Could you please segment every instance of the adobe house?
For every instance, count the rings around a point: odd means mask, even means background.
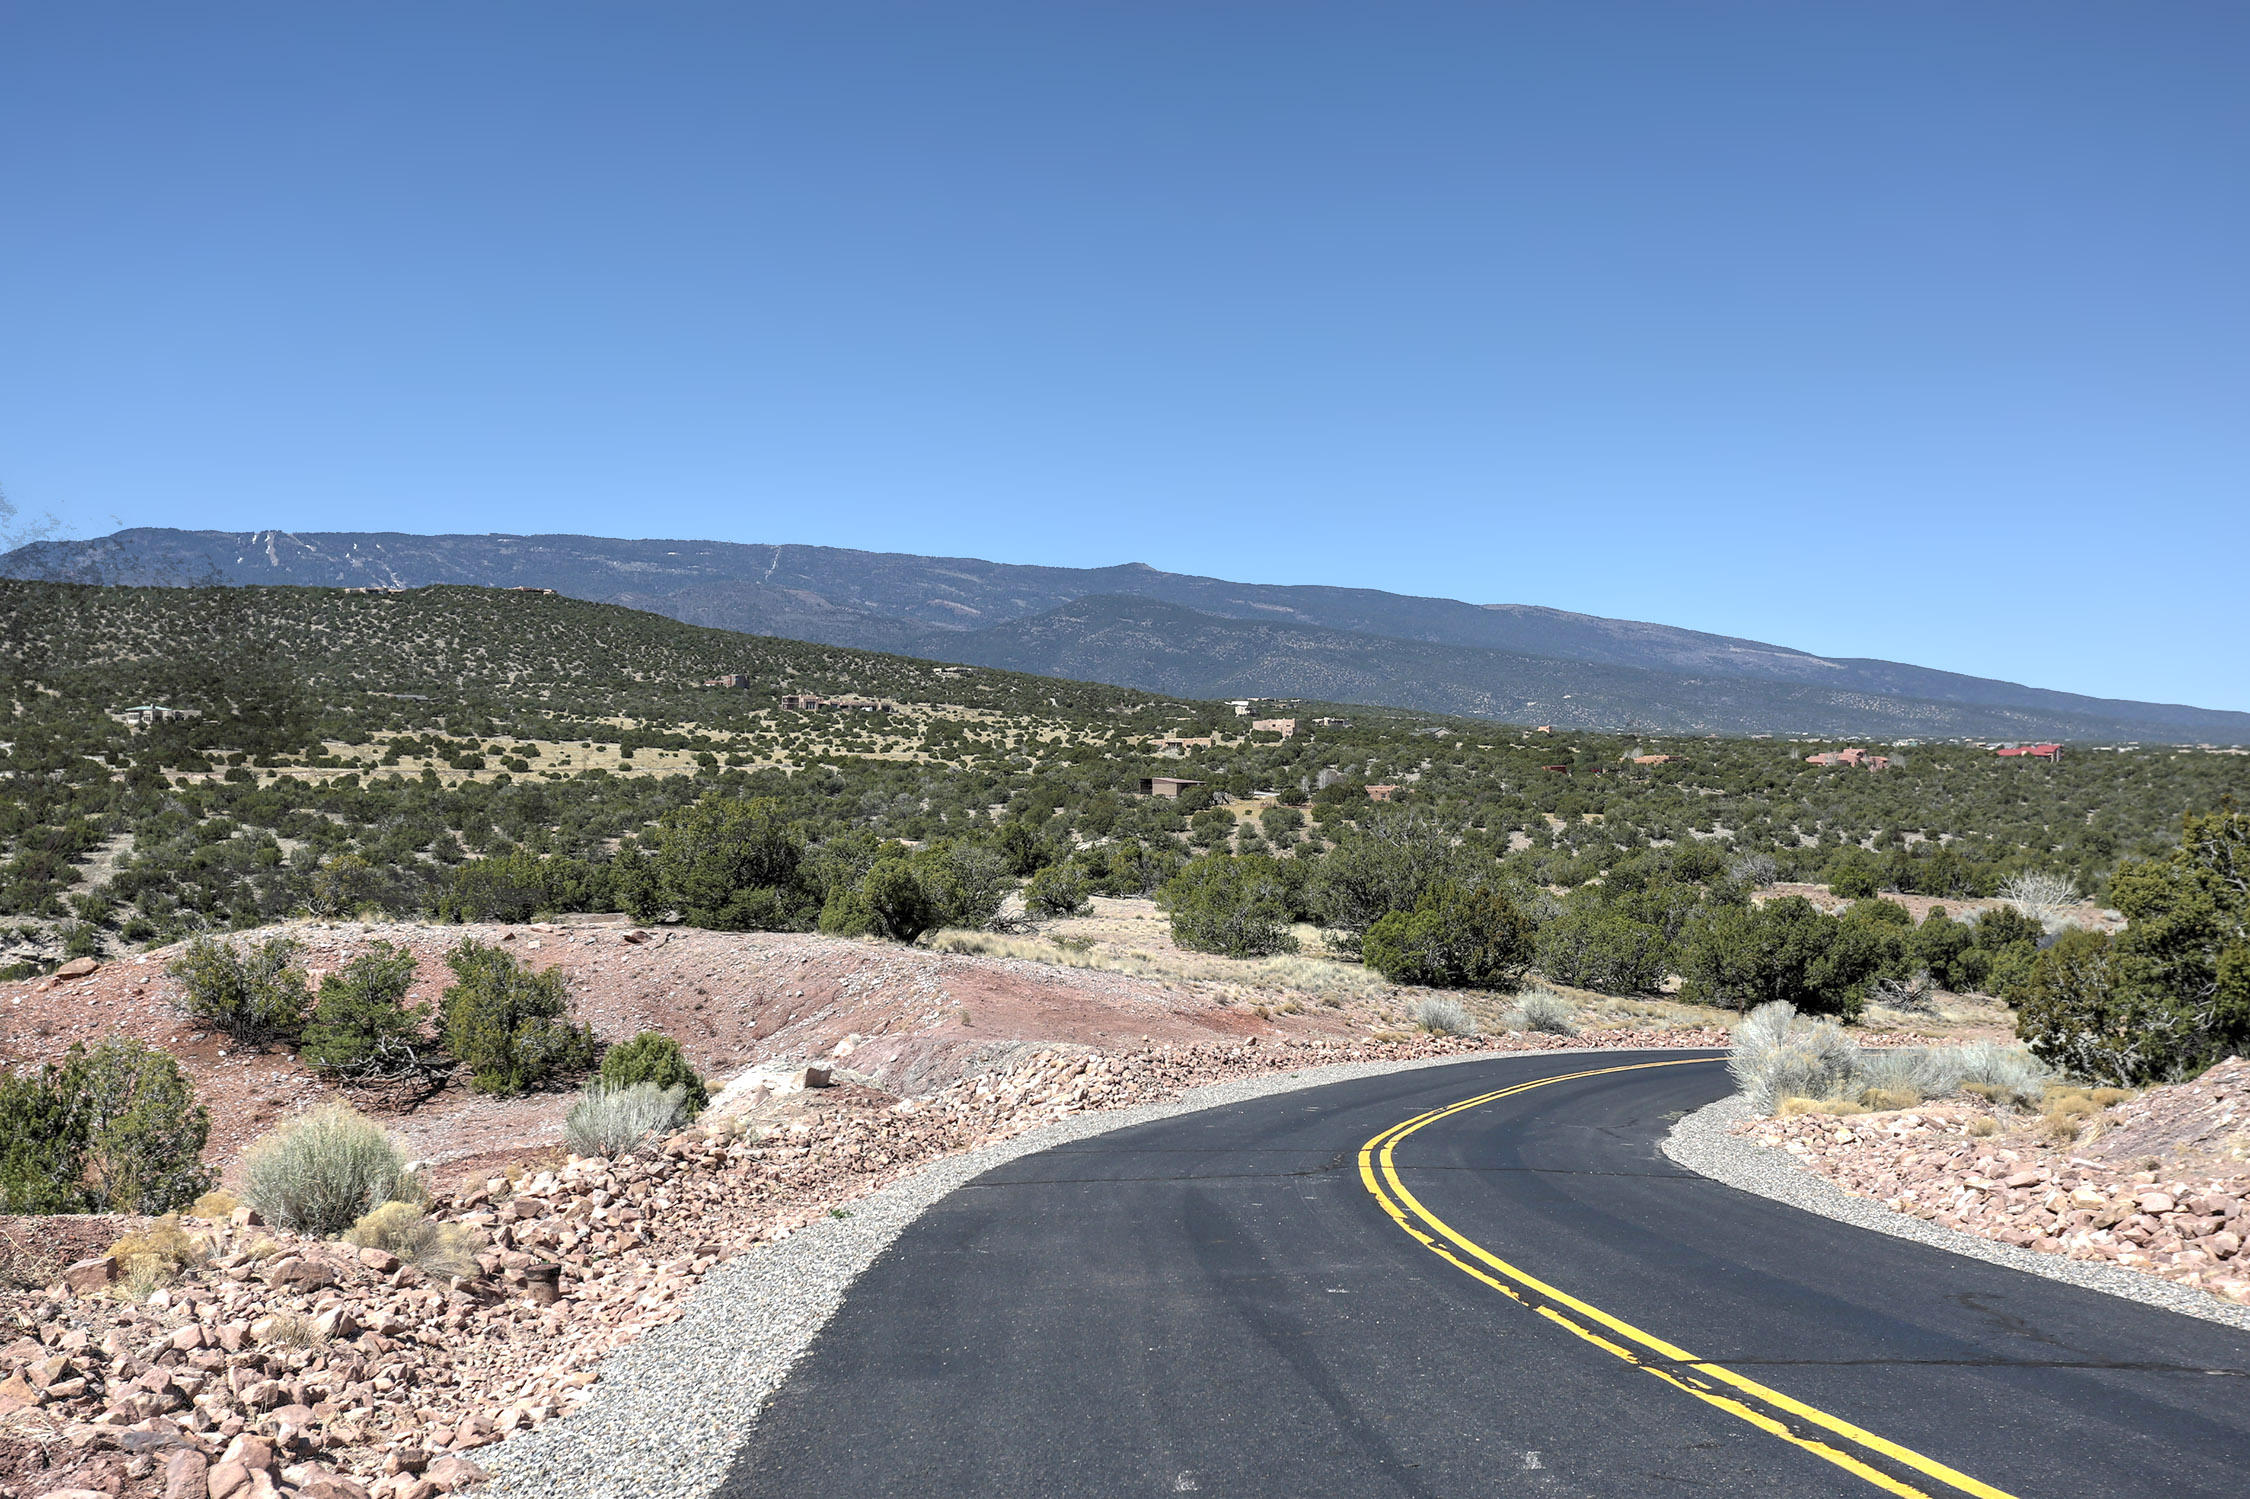
[[[1140,778],[1139,784],[1140,794],[1176,800],[1185,790],[1204,784],[1201,780],[1162,776]]]
[[[1367,796],[1373,801],[1389,803],[1393,800],[1400,787],[1394,784],[1372,784],[1366,787]]]
[[[2040,758],[2058,763],[2063,747],[2057,743],[2043,743],[2034,745],[2007,746],[1997,749],[1996,754],[2001,758],[2018,757]]]
[[[734,688],[748,688],[751,684],[751,678],[745,673],[730,673],[706,680],[702,684],[707,687]]]
[[[1297,730],[1298,719],[1292,718],[1253,719],[1250,726],[1253,732],[1259,731],[1279,733],[1284,739],[1293,737]]]
[[[1674,758],[1668,754],[1649,754],[1631,757],[1631,763],[1640,766],[1655,766],[1668,763]]]

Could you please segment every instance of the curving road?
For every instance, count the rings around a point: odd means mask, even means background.
[[[722,1493],[751,1496],[1223,1496],[1718,1495],[2239,1496],[2250,1479],[2250,1334],[1845,1226],[1692,1175],[1663,1158],[1658,1143],[1678,1116],[1724,1095],[1727,1077],[1708,1053],[1499,1058],[1344,1083],[1142,1125],[1017,1159],[936,1204],[867,1272],[759,1420]]]

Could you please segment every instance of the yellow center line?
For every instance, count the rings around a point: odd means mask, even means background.
[[[1933,1499],[1929,1492],[1873,1466],[1855,1454],[1791,1428],[1788,1423],[1736,1397],[1740,1394],[1975,1499],[2015,1499],[2008,1493],[1723,1366],[1706,1361],[1520,1269],[1454,1230],[1413,1196],[1399,1177],[1393,1151],[1411,1134],[1454,1115],[1549,1084],[1654,1068],[1706,1064],[1718,1058],[1692,1058],[1597,1068],[1513,1085],[1425,1112],[1381,1132],[1363,1146],[1358,1157],[1363,1183],[1401,1228],[1454,1267],[1533,1310],[1587,1342],[1693,1396],[1848,1471],[1879,1488],[1907,1499]],[[1651,1365],[1634,1345],[1684,1369]],[[1737,1395],[1721,1392],[1706,1380],[1730,1387]]]

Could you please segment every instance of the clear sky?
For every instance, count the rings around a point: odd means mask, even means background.
[[[814,543],[1076,566],[1139,560],[1170,570],[1561,606],[2100,693],[2250,710],[2250,5],[2226,3],[1318,3],[572,3],[0,4],[0,488],[79,535],[132,526],[557,532]]]

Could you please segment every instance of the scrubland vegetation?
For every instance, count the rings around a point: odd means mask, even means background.
[[[1975,744],[1891,745],[1888,770],[1807,764],[1813,742],[1535,732],[1477,720],[1300,704],[1294,737],[1252,730],[1223,705],[726,633],[576,600],[450,587],[385,598],[314,589],[130,589],[2,584],[9,716],[0,750],[0,916],[23,974],[70,956],[195,937],[179,966],[198,1016],[246,1045],[293,1044],[345,1080],[424,1078],[460,1065],[476,1087],[505,1094],[585,1077],[599,1056],[549,981],[468,942],[437,1014],[404,1009],[406,971],[378,952],[309,991],[284,946],[231,947],[220,935],[296,914],[512,921],[592,909],[725,929],[799,930],[1000,949],[1098,895],[1154,895],[1180,947],[1240,960],[1311,964],[1401,984],[1512,994],[1531,979],[1618,996],[1666,994],[1743,1013],[1776,1004],[1848,1020],[1874,1002],[1912,1013],[1940,992],[1991,994],[2021,1008],[2023,1036],[2046,1063],[2094,1081],[2134,1083],[2187,1074],[2241,1043],[2250,1021],[2243,815],[2211,810],[2250,783],[2250,759],[2199,751],[2075,748],[2059,763],[1999,759]],[[898,712],[782,709],[800,691],[888,700]],[[2131,921],[2121,934],[2064,929],[2084,909],[2072,896],[2113,905]],[[2011,903],[1921,919],[1886,894]],[[1838,913],[1767,888],[1792,880],[1851,899]],[[1195,781],[1177,800],[1136,794],[1151,773]],[[702,686],[720,673],[747,673],[750,688]],[[152,703],[171,711],[144,724],[121,710]]]

